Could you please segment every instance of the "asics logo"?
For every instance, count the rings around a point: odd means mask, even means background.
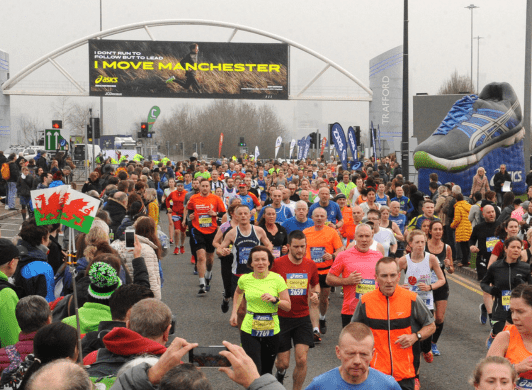
[[[494,119],[488,116],[477,113],[472,115],[472,117],[487,121],[486,125],[480,126],[477,124],[469,122],[464,122],[462,124],[478,130],[470,137],[470,150],[473,150],[477,145],[477,143],[480,139],[483,145],[492,139],[501,135],[496,133],[500,130],[504,133],[508,132],[509,128],[505,125],[512,117],[516,119],[515,110],[519,107],[519,103],[517,100],[508,111],[496,119]]]

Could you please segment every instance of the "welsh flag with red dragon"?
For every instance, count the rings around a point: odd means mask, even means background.
[[[96,199],[92,197],[70,188],[70,186],[60,186],[53,188],[31,191],[31,195],[34,208],[37,225],[41,225],[59,223],[84,233],[88,233],[100,205],[100,200]]]

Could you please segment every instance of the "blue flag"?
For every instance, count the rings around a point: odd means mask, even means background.
[[[306,159],[308,156],[309,151],[310,147],[310,143],[311,139],[310,140],[310,135],[303,139],[304,146],[303,159]]]
[[[358,160],[356,137],[354,129],[350,126],[348,130],[348,143],[349,143],[353,158],[353,162],[357,162]]]
[[[332,139],[339,156],[341,162],[344,169],[346,170],[348,169],[347,158],[347,143],[344,131],[339,123],[334,123],[332,127]]]

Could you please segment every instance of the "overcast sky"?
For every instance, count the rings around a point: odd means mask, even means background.
[[[211,0],[182,2],[176,1],[103,0],[103,30],[139,22],[168,19],[200,19],[235,23],[260,29],[289,39],[316,51],[344,68],[369,86],[369,59],[403,43],[403,2],[399,0],[338,0],[326,2],[313,0],[267,1]],[[13,75],[32,62],[61,46],[99,31],[100,5],[99,0],[47,0],[2,0],[0,17],[0,48],[10,54],[10,71]],[[411,0],[409,5],[410,67],[410,95],[421,92],[435,94],[444,80],[456,69],[461,74],[470,74],[471,12],[464,8],[472,2],[455,0],[437,1]],[[480,87],[490,81],[506,81],[512,84],[523,104],[525,25],[526,1],[481,0],[474,4],[481,7],[474,10],[474,36],[480,35]],[[209,100],[183,99],[104,98],[104,121],[106,112],[113,114],[111,133],[129,132],[132,122],[145,115],[152,105],[160,105],[163,116],[174,107],[184,104],[197,105],[207,104]],[[318,115],[322,125],[338,121],[345,127],[358,124],[367,129],[368,123],[368,102],[325,102],[301,115]],[[151,27],[155,39],[183,41],[227,41],[232,30],[212,27],[174,27]],[[12,96],[11,101],[12,114],[38,114],[46,125],[53,119],[49,106],[56,98]],[[306,84],[323,66],[319,61],[291,48],[291,86]],[[79,81],[88,83],[87,45],[57,59]],[[272,103],[287,128],[294,137],[302,137],[293,130],[304,117],[294,118],[296,104],[293,100]],[[340,87],[355,87],[354,83],[329,69],[320,85],[327,94],[333,94]],[[52,65],[47,65],[33,75],[32,80],[51,83],[65,80]],[[233,42],[275,42],[268,39],[239,32]],[[110,39],[149,40],[146,32],[136,31],[115,36]],[[475,39],[474,79],[476,84],[477,48]]]

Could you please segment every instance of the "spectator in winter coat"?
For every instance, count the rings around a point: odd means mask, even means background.
[[[21,299],[17,304],[15,311],[16,319],[20,328],[20,332],[18,336],[18,341],[16,344],[0,349],[0,373],[7,368],[12,363],[7,350],[11,351],[16,350],[23,361],[28,354],[33,353],[33,340],[37,331],[52,322],[51,311],[49,306],[46,300],[39,296],[33,295]]]
[[[23,221],[26,220],[26,209],[29,205],[31,200],[30,192],[34,187],[34,179],[32,175],[31,176],[28,167],[22,167],[22,171],[20,176],[17,182],[16,187],[21,207],[21,212]]]
[[[7,182],[7,196],[6,209],[12,210],[16,210],[15,203],[17,192],[16,184],[20,175],[20,168],[16,162],[17,157],[15,153],[11,153],[8,158],[8,162],[10,176]]]
[[[99,194],[102,190],[100,185],[99,182],[99,176],[98,172],[94,171],[89,175],[89,177],[87,180],[84,184],[81,190],[82,193],[86,193],[92,190],[94,190]]]
[[[5,162],[7,162],[7,160],[6,156],[5,156],[3,151],[0,151],[0,165],[4,163]]]
[[[17,293],[20,298],[31,295],[39,295],[45,298],[49,302],[55,301],[54,290],[55,285],[54,278],[54,272],[47,260],[48,247],[49,243],[49,230],[47,226],[36,226],[34,218],[24,222],[19,234],[21,239],[19,245],[24,246],[27,250],[26,254],[21,255],[17,269],[14,275],[14,283],[17,288]]]
[[[47,154],[46,152],[42,152],[39,157],[39,153],[36,157],[36,166],[42,168],[43,172],[48,172],[48,168],[47,159],[46,161]]]
[[[454,218],[451,224],[451,228],[456,230],[455,240],[460,246],[462,254],[462,266],[469,266],[469,242],[472,232],[472,226],[469,220],[469,213],[471,209],[471,205],[466,201],[464,199],[462,194],[459,193],[455,195],[456,202],[454,206]]]
[[[502,189],[505,182],[508,181],[511,183],[511,176],[506,170],[506,165],[502,164],[501,166],[500,164],[499,172],[496,173],[493,178],[494,186],[494,191],[496,192],[497,196],[497,203],[498,205],[502,204],[503,200],[503,194]]]
[[[126,324],[126,328],[118,327],[114,328],[103,338],[104,348],[93,352],[86,356],[83,361],[85,365],[90,365],[88,372],[91,377],[102,377],[110,375],[116,375],[121,366],[128,360],[135,356],[147,354],[161,356],[166,350],[165,344],[168,341],[171,327],[172,315],[171,311],[166,304],[157,299],[149,298],[137,302],[131,309],[130,319]]]
[[[114,193],[113,197],[108,199],[106,206],[105,205],[104,210],[108,212],[112,222],[110,226],[111,231],[115,234],[118,228],[126,214],[128,201],[128,196],[123,192],[119,191]]]
[[[485,170],[482,166],[477,169],[477,174],[473,177],[473,181],[470,194],[471,194],[471,196],[477,192],[480,192],[483,198],[486,192],[490,190],[490,188],[488,180],[485,174]]]
[[[2,327],[0,325],[0,347],[4,347],[15,344],[18,340],[20,329],[15,314],[15,308],[19,299],[16,292],[16,287],[8,281],[8,278],[13,276],[17,268],[20,256],[24,253],[27,253],[26,249],[21,247],[16,247],[10,240],[0,238],[0,250],[2,254],[0,257],[0,315]]]

